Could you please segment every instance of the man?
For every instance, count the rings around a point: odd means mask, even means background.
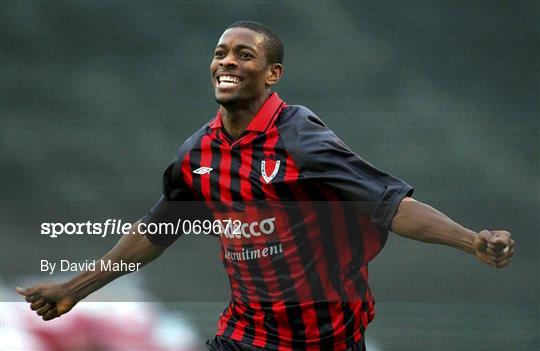
[[[367,263],[382,249],[389,229],[400,235],[417,240],[451,246],[475,255],[480,261],[498,267],[507,266],[514,252],[514,242],[507,231],[483,231],[476,233],[461,226],[436,210],[411,198],[413,189],[404,182],[375,168],[355,154],[310,111],[303,106],[287,106],[271,88],[277,84],[283,73],[283,46],[278,37],[264,25],[246,21],[235,23],[225,30],[216,47],[210,69],[216,100],[220,105],[217,116],[188,139],[164,174],[164,195],[145,217],[133,225],[134,235],[126,235],[101,259],[146,264],[159,256],[178,236],[143,235],[140,224],[172,222],[183,215],[181,204],[193,199],[210,211],[212,220],[236,224],[216,232],[222,244],[222,259],[230,280],[232,300],[219,319],[217,336],[206,343],[210,350],[364,350],[364,329],[374,316],[374,301],[367,284]],[[27,289],[17,289],[44,320],[50,320],[68,312],[78,301],[126,272],[97,271],[85,272],[62,284],[42,283]]]

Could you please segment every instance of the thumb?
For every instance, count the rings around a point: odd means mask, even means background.
[[[28,296],[32,295],[37,291],[33,288],[25,288],[27,289],[20,287],[16,287],[16,289],[15,289],[17,293],[23,296]]]

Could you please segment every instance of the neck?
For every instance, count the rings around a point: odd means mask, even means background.
[[[270,91],[267,91],[256,99],[245,104],[237,103],[233,105],[222,105],[220,109],[223,126],[229,135],[234,139],[238,139],[245,131],[247,127],[271,93]]]

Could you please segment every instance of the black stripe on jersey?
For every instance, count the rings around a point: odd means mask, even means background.
[[[236,280],[238,284],[241,291],[241,299],[240,303],[244,306],[249,306],[249,301],[247,292],[247,288],[241,279],[237,278]],[[248,325],[254,330],[254,323],[253,319],[244,313],[242,317],[248,321]],[[243,277],[239,269],[238,265],[234,264],[230,265],[233,267],[235,273],[234,274],[238,277]],[[228,322],[227,329],[232,328],[233,331],[235,329],[235,325],[233,323],[231,326],[231,322],[234,323],[234,319],[235,318],[231,318]],[[245,329],[243,335],[242,340],[248,339],[252,341],[252,338],[246,338],[246,334]],[[248,342],[250,341],[245,341]]]
[[[360,299],[362,302],[362,310],[367,311],[367,305],[365,297],[365,292],[367,287],[367,283],[360,272],[364,259],[364,245],[361,234],[362,229],[358,227],[358,209],[351,204],[345,202],[343,211],[344,215],[345,227],[347,234],[348,243],[351,248],[351,261],[348,265],[348,270],[346,278],[353,281],[357,295],[351,302],[348,297],[343,303],[344,317],[343,323],[346,327],[346,338],[353,338],[355,331],[355,319],[357,318],[351,308],[351,304],[358,303]],[[364,339],[364,329],[361,330],[362,339]],[[353,278],[349,278],[352,274]]]
[[[352,253],[352,259],[348,266],[347,278],[353,281],[357,292],[357,296],[364,301],[364,297],[367,287],[367,283],[364,279],[363,275],[359,272],[364,263],[364,246],[363,237],[359,233],[365,232],[358,220],[358,213],[359,209],[355,208],[354,203],[345,203],[343,206],[346,230],[350,247],[353,248]]]
[[[261,134],[252,141],[252,153],[251,170],[249,176],[249,181],[251,188],[251,192],[253,199],[257,204],[263,208],[265,207],[264,201],[257,201],[259,200],[266,200],[259,182],[259,175],[258,171],[260,168],[260,159],[256,156],[260,156],[260,151],[263,147],[266,140],[265,134]]]
[[[218,205],[221,198],[219,182],[220,184],[220,170],[221,154],[220,143],[217,139],[213,139],[210,144],[211,154],[211,158],[210,167],[213,168],[214,172],[210,172],[210,194],[213,205]]]
[[[231,305],[232,301],[231,301],[224,310],[222,314],[225,315],[229,315],[225,329],[222,334],[225,337],[230,339],[234,331],[235,327],[232,320],[232,309]]]
[[[220,180],[222,169],[221,171],[220,167],[222,156],[221,146],[222,142],[220,139],[213,138],[210,145],[211,153],[211,158],[210,167],[214,169],[214,172],[210,172],[210,194],[212,205],[216,211],[222,212],[226,210],[226,206],[221,202],[221,197]]]
[[[281,113],[282,109],[285,104],[283,101],[275,111],[272,117],[269,119],[268,120],[266,127],[264,128],[265,132],[267,131],[271,124],[273,124],[279,113]]]
[[[249,324],[244,328],[244,334],[243,334],[241,342],[250,345],[252,345],[253,341],[254,341],[255,331],[256,330],[255,325],[253,318],[254,316],[254,311],[249,304],[244,304],[246,309],[243,314],[243,318],[247,319]]]
[[[263,296],[268,296],[268,288],[263,279],[257,279],[252,281],[255,286],[258,292]],[[249,264],[248,270],[251,278],[256,277],[264,277],[263,273],[259,266],[255,264]],[[268,344],[268,339],[270,339],[272,344],[276,345],[280,344],[278,340],[275,336],[272,336],[266,329],[266,339]],[[253,320],[253,313],[250,315],[247,314],[250,322],[250,326],[252,326],[253,330],[251,333],[254,337],[255,333],[255,328]],[[265,318],[264,323],[269,323],[273,327],[277,328],[275,318],[267,321],[267,318]],[[263,308],[269,304],[263,300],[255,301],[260,304],[264,312],[267,313]],[[254,339],[250,338],[247,338],[245,332],[242,342],[247,342]],[[252,245],[246,245],[246,250],[251,250],[255,247]]]
[[[230,180],[231,178],[230,190],[235,209],[239,210],[243,210],[245,208],[241,193],[240,175],[241,159],[241,146],[239,145],[229,149],[231,161],[230,170]]]
[[[190,151],[190,172],[194,171],[193,165],[198,166],[201,161],[201,152],[202,154],[201,146],[204,135],[202,135],[195,143]],[[192,185],[193,191],[196,197],[204,201],[204,199],[202,195],[202,191],[201,186],[200,177],[192,177]]]
[[[234,332],[236,328],[235,323],[235,319],[237,318],[233,312],[227,322],[227,326],[222,336],[231,337]],[[248,305],[247,294],[247,289],[246,287],[239,278],[236,278],[236,282],[238,283],[241,294],[241,299],[240,303],[244,306]],[[241,272],[236,264],[231,264],[232,268],[234,269],[234,273],[236,277],[242,277]],[[248,319],[248,323],[253,329],[254,323],[252,319]],[[242,317],[246,317],[245,313]],[[231,250],[235,250],[232,247]],[[244,335],[245,337],[245,330]]]

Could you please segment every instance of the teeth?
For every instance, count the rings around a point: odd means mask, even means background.
[[[237,85],[237,83],[229,82],[227,82],[223,81],[219,83],[219,86],[222,87],[231,87]]]
[[[221,86],[224,83],[231,83],[234,85],[238,84],[240,81],[241,80],[237,77],[233,76],[221,76],[217,78]],[[226,84],[227,86],[231,86],[230,84]]]

